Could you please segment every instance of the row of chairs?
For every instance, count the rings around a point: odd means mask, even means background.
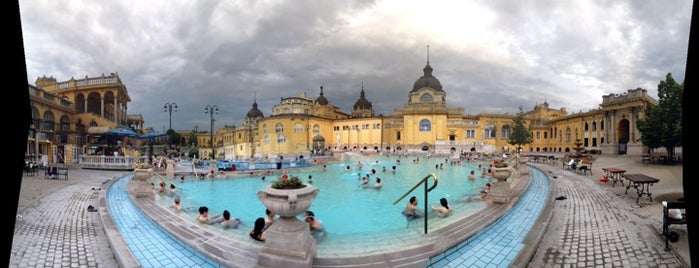
[[[39,170],[44,170],[44,179],[54,178],[58,178],[62,176],[66,179],[68,179],[68,169],[64,168],[59,168],[54,166],[50,166],[40,165],[33,162],[25,162],[24,168],[24,172],[26,176],[30,176],[39,175]]]
[[[40,167],[42,170],[44,167],[33,162],[25,162],[24,169],[24,173],[28,176],[38,175]]]

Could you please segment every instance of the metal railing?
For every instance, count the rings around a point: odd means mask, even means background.
[[[437,177],[434,173],[430,173],[420,181],[403,195],[394,202],[393,205],[397,204],[399,202],[409,194],[415,190],[420,184],[424,184],[424,214],[425,212],[424,219],[424,233],[427,234],[428,226],[428,192],[432,191],[438,185],[438,181]],[[431,176],[434,180],[434,184],[428,188],[427,181]]]

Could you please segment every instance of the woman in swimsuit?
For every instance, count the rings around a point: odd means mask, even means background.
[[[264,241],[266,240],[266,236],[264,231],[263,230],[265,226],[265,219],[261,217],[260,217],[255,220],[254,228],[249,232],[250,237],[258,241]]]

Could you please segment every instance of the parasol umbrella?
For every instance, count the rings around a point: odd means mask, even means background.
[[[159,137],[165,136],[168,134],[158,131],[152,131],[138,136],[139,138],[144,139],[156,138]]]
[[[137,133],[130,128],[125,126],[117,126],[117,127],[113,129],[106,132],[107,145],[109,148],[109,136],[124,137],[137,137],[138,135]]]
[[[142,139],[146,139],[148,142],[148,156],[149,162],[153,154],[153,139],[159,137],[166,136],[167,134],[162,132],[156,131],[150,131],[150,132],[139,135],[138,138]]]
[[[114,129],[110,130],[105,133],[108,135],[122,137],[135,137],[139,135],[129,127],[122,126],[119,126]]]

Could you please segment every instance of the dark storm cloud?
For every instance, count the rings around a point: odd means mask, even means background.
[[[430,64],[447,94],[449,107],[463,107],[466,113],[515,113],[520,105],[526,110],[545,101],[554,109],[565,107],[570,113],[597,108],[603,95],[643,86],[655,97],[658,82],[670,71],[678,82],[683,80],[692,1],[666,3],[623,1],[528,1],[514,3],[510,1],[446,2],[380,1],[206,1],[185,2],[159,1],[135,2],[117,1],[101,2],[24,0],[20,3],[29,82],[43,75],[55,77],[58,81],[118,72],[132,99],[128,114],[142,114],[148,127],[167,128],[168,115],[163,108],[164,103],[178,103],[178,111],[173,114],[173,128],[209,130],[209,116],[203,112],[206,105],[218,105],[215,126],[239,125],[255,99],[266,117],[282,97],[298,96],[302,92],[315,99],[323,86],[326,99],[348,114],[363,87],[377,114],[389,115],[406,103],[414,82],[422,75],[430,44]]]

